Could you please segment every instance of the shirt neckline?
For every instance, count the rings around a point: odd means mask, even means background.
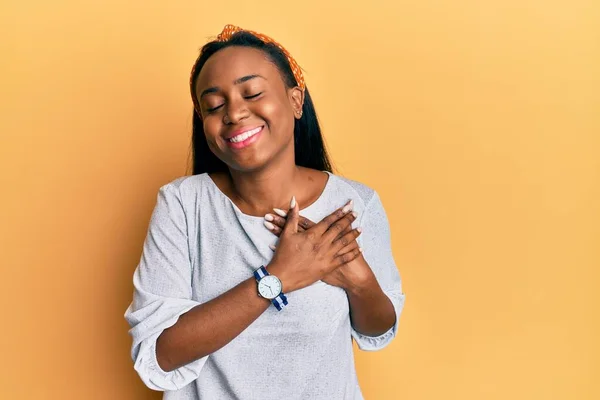
[[[215,189],[218,194],[229,202],[237,214],[247,219],[252,220],[258,220],[263,221],[265,216],[256,216],[247,214],[241,211],[237,205],[220,189],[209,175],[208,173],[205,173],[206,178],[211,186]],[[327,171],[323,171],[329,176],[324,187],[318,198],[310,204],[304,208],[298,211],[302,213],[307,213],[318,205],[324,198],[326,193],[331,185],[333,173]]]

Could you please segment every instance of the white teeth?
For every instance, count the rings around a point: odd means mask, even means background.
[[[253,136],[259,132],[262,128],[263,127],[259,127],[243,133],[227,140],[231,141],[229,142],[237,143],[242,142]]]

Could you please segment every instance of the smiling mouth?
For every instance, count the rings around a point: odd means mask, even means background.
[[[240,143],[246,140],[259,133],[263,128],[262,126],[261,126],[245,132],[231,138],[227,139],[228,142],[233,143]]]

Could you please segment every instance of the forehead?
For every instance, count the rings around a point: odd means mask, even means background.
[[[237,79],[246,76],[256,74],[260,75],[272,82],[279,74],[277,67],[270,61],[265,53],[257,49],[245,47],[233,46],[221,50],[214,54],[207,60],[199,74],[196,85],[196,89],[201,90],[208,87],[219,86],[230,84]]]

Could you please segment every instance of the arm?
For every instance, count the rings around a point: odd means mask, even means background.
[[[271,305],[271,301],[258,296],[256,280],[252,277],[212,300],[197,306],[181,316],[175,325],[167,329],[158,337],[156,350],[158,364],[164,371],[170,371],[215,352],[230,342],[249,326],[253,322]]]
[[[393,305],[389,297],[384,293],[375,276],[371,271],[370,267],[367,265],[362,269],[369,272],[365,278],[357,285],[345,288],[349,301],[351,322],[354,329],[361,334],[366,336],[375,337],[382,335],[388,331],[395,325],[396,319],[396,313]],[[362,263],[366,264],[363,257],[352,262],[355,264]],[[356,266],[348,265],[349,269]]]
[[[404,294],[401,288],[401,280],[392,255],[388,220],[378,195],[375,191],[365,208],[358,225],[363,228],[363,233],[358,239],[363,245],[363,255],[346,263],[322,278],[325,283],[342,288],[346,291],[349,301],[352,326],[352,334],[361,350],[378,350],[389,344],[394,337],[397,329],[399,316],[404,304]],[[286,222],[287,213],[276,208],[275,214],[269,214],[267,221],[274,225],[266,228],[279,237]],[[309,229],[316,224],[305,217],[300,217],[301,221],[300,226],[304,229]],[[341,234],[349,232],[349,228]]]
[[[197,378],[209,355],[233,340],[270,306],[270,301],[259,297],[254,278],[249,278],[211,301],[201,304],[192,299],[192,268],[187,233],[187,222],[177,187],[168,185],[160,190],[156,207],[153,213],[140,262],[134,274],[134,299],[124,315],[131,327],[130,333],[133,337],[132,356],[135,362],[135,368],[146,385],[154,390],[177,390]],[[334,230],[329,229],[333,225],[339,225],[338,230],[343,230],[352,223],[353,219],[340,209],[327,218],[309,234],[297,234],[297,220],[298,208],[297,203],[292,212],[296,217],[286,228],[288,233],[282,240],[279,250],[267,268],[285,276],[283,282],[287,293],[312,283],[320,277],[321,271],[334,269],[341,262],[339,257],[333,257],[343,246],[342,242],[331,242]],[[353,260],[359,253],[357,248],[345,255],[344,259]],[[346,240],[356,240],[357,233],[353,231],[346,235]],[[320,251],[300,251],[311,248]]]
[[[192,291],[192,269],[189,250],[186,219],[177,186],[168,185],[160,189],[150,223],[141,258],[133,277],[134,288],[133,299],[125,314],[133,341],[131,353],[135,368],[144,383],[150,388],[156,390],[176,390],[186,385],[198,377],[208,355],[227,344],[241,332],[269,307],[269,301],[258,296],[255,279],[251,277],[217,298],[203,304],[193,300]]]
[[[247,280],[216,298],[185,313],[174,326],[168,329],[159,337],[157,347],[157,357],[162,368],[171,369],[210,354],[224,346],[236,337],[267,309],[271,302],[259,297],[256,291],[256,283],[253,278]],[[292,209],[290,219],[284,229],[282,243],[267,268],[281,279],[283,286],[288,293],[312,284],[320,277],[322,268],[331,270],[347,259],[353,261],[359,254],[357,246],[345,246],[344,242],[354,243],[359,232],[351,231],[343,235],[344,241],[334,240],[338,232],[350,227],[356,216],[348,213],[350,208],[339,209],[311,229],[310,233],[298,233],[299,208],[296,202]],[[334,257],[341,248],[349,249],[344,257]]]
[[[399,315],[403,307],[404,301],[400,277],[391,252],[390,232],[388,220],[378,195],[374,192],[365,208],[358,225],[363,228],[363,234],[357,239],[362,243],[363,249],[362,255],[336,269],[322,278],[325,283],[343,288],[348,296],[352,326],[352,334],[360,348],[364,350],[377,350],[383,348],[394,338],[397,327]],[[274,209],[275,214],[268,214],[265,218],[271,225],[266,228],[279,237],[286,222],[287,216],[284,210]],[[311,229],[316,223],[304,217],[300,217],[301,222],[299,226],[303,229]],[[350,232],[351,226],[339,235]]]
[[[392,254],[389,222],[378,194],[375,192],[366,206],[359,224],[363,230],[360,240],[363,251],[363,256],[354,261],[352,265],[348,265],[348,271],[363,271],[352,279],[352,283],[346,290],[349,298],[352,327],[352,334],[360,349],[370,351],[380,350],[388,345],[395,337],[399,321],[399,317],[404,305],[405,296],[402,290],[401,279]]]

